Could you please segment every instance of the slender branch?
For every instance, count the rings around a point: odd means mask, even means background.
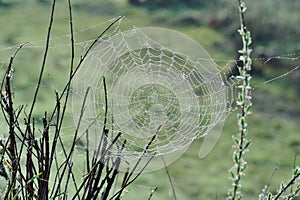
[[[77,136],[81,125],[83,115],[84,115],[85,106],[87,98],[90,88],[88,88],[85,94],[81,109],[81,111],[77,125],[75,132],[75,134],[73,138],[73,142],[71,143],[72,145],[69,152],[68,156],[64,162],[65,163],[68,163],[70,161],[71,157],[73,154],[76,143]],[[62,180],[63,176],[61,176],[58,181],[58,185],[54,194],[55,197],[58,193],[58,191],[62,182]],[[67,164],[65,164],[63,167],[62,174],[64,174],[65,170],[66,170]]]
[[[152,197],[157,190],[157,187],[155,187],[155,188],[150,190],[150,194],[148,198],[148,200],[151,200]]]
[[[72,80],[77,73],[81,67],[83,63],[92,49],[97,43],[104,35],[108,30],[110,30],[113,25],[114,25],[124,17],[122,16],[120,16],[109,25],[104,31],[99,34],[97,38],[93,41],[84,54],[81,58],[74,70],[68,81],[65,86],[61,93],[60,97],[58,98],[61,99],[63,97],[71,83]],[[56,108],[55,106],[53,113],[53,114],[50,118],[50,120],[54,117],[54,113]]]
[[[69,86],[70,88],[71,82],[72,80],[79,70],[82,65],[83,62],[92,49],[103,35],[115,24],[121,19],[122,19],[122,16],[120,16],[114,21],[100,34],[98,36],[92,43],[84,54],[81,58],[75,69],[70,76],[62,92],[59,97],[59,100],[62,100],[61,99],[68,90]],[[53,159],[52,159],[54,155],[56,147],[56,141],[52,146],[52,152],[50,158],[50,166],[52,165]],[[55,105],[54,109],[50,118],[49,117],[49,121],[53,121],[52,120],[55,114],[56,108],[57,110],[57,105]],[[59,134],[59,132],[56,133]]]
[[[164,159],[163,156],[161,156],[164,166],[167,176],[171,186],[172,192],[174,199],[175,200],[177,199],[174,185],[169,172],[168,168]]]
[[[21,45],[10,59],[10,60],[5,76],[5,86],[6,98],[2,98],[2,102],[5,99],[6,104],[5,109],[8,115],[9,135],[9,139],[7,140],[8,144],[4,147],[7,148],[9,155],[11,163],[11,168],[12,174],[10,178],[7,191],[4,199],[8,198],[9,195],[12,189],[12,191],[11,195],[14,197],[17,191],[14,189],[16,182],[16,177],[18,169],[19,164],[18,160],[19,160],[17,151],[17,147],[15,133],[15,115],[14,111],[12,95],[13,95],[11,88],[11,81],[13,73],[13,69],[12,68],[14,59],[17,54],[23,46]],[[2,86],[3,88],[3,84],[2,82]],[[4,153],[6,150],[5,148]]]
[[[293,177],[288,183],[285,187],[282,188],[272,200],[276,200],[280,198],[285,191],[287,191],[288,188],[291,187],[300,176],[300,170],[298,170],[296,175],[294,176]]]
[[[115,197],[117,198],[115,199],[120,199],[120,197],[125,188],[134,182],[142,173],[148,165],[155,155],[155,152],[150,158],[142,167],[140,171],[131,179],[132,175],[135,173],[136,173],[137,168],[140,164],[141,162],[151,145],[154,141],[162,125],[160,125],[157,129],[155,133],[150,140],[146,146],[145,146],[143,151],[139,158],[130,172],[126,172],[124,175],[124,177],[121,189],[114,194],[110,199],[111,200]]]
[[[50,20],[48,28],[46,43],[44,54],[43,58],[42,65],[39,76],[36,88],[34,95],[34,96],[30,110],[29,114],[28,115],[28,125],[30,124],[31,118],[35,105],[39,91],[42,79],[44,72],[45,67],[48,54],[49,44],[50,44],[50,40],[52,29],[53,22],[54,18],[54,14],[55,8],[56,0],[52,0],[52,6],[51,11]]]
[[[245,24],[244,13],[246,10],[245,3],[241,0],[237,0],[239,5],[240,23],[240,27],[239,32],[241,36],[243,44],[243,48],[239,51],[240,55],[239,61],[241,62],[241,66],[237,65],[238,71],[239,69],[239,74],[236,78],[242,81],[241,85],[238,86],[239,90],[237,104],[240,108],[241,112],[238,116],[239,131],[239,135],[234,137],[235,149],[233,154],[234,166],[231,170],[231,177],[233,180],[233,189],[229,191],[228,198],[233,200],[241,198],[241,179],[244,174],[247,164],[244,160],[243,157],[248,148],[251,143],[246,137],[248,132],[247,127],[247,117],[250,113],[250,110],[252,106],[251,101],[251,96],[250,92],[251,88],[250,83],[251,77],[250,73],[251,69],[251,62],[250,54],[252,50],[250,48],[251,42],[251,38],[250,33],[247,29]]]

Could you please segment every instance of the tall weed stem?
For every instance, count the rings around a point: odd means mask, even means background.
[[[234,165],[230,171],[230,175],[233,183],[232,184],[233,188],[228,191],[228,195],[227,199],[233,200],[242,198],[241,187],[241,180],[245,170],[247,166],[247,162],[242,158],[247,151],[251,143],[247,138],[248,129],[247,124],[247,119],[250,112],[252,106],[251,99],[251,88],[250,84],[251,76],[250,74],[252,61],[250,55],[252,50],[250,47],[252,41],[251,40],[250,32],[247,29],[245,24],[244,13],[246,9],[245,3],[241,0],[238,0],[239,7],[240,21],[240,28],[238,31],[241,37],[243,46],[241,50],[238,51],[240,55],[239,60],[237,67],[240,75],[236,76],[240,83],[238,87],[238,95],[236,103],[240,110],[240,112],[237,116],[238,120],[239,132],[238,134],[233,136],[234,144],[234,148],[233,157]]]

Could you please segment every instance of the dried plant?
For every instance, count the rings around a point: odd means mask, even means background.
[[[71,54],[70,63],[70,71],[69,78],[61,94],[55,93],[54,98],[56,101],[53,111],[46,111],[41,120],[43,127],[41,131],[41,136],[38,136],[33,117],[44,73],[45,69],[51,35],[56,4],[56,0],[53,0],[44,53],[42,64],[29,112],[24,119],[20,119],[21,113],[24,112],[24,106],[15,107],[12,89],[12,77],[14,60],[18,52],[22,49],[23,45],[20,46],[11,58],[1,85],[1,107],[9,132],[8,138],[1,140],[1,146],[0,175],[4,177],[7,181],[7,187],[5,193],[1,196],[5,199],[54,199],[58,198],[63,199],[120,199],[122,194],[128,186],[136,180],[150,161],[139,168],[143,153],[132,169],[128,169],[125,173],[120,173],[119,168],[122,161],[120,157],[115,158],[111,158],[109,152],[112,147],[120,137],[122,133],[117,134],[112,140],[111,145],[106,145],[106,139],[109,133],[104,121],[103,132],[98,133],[102,135],[98,149],[94,150],[99,154],[92,154],[88,147],[89,136],[88,135],[89,129],[85,130],[87,146],[85,149],[86,153],[85,160],[87,171],[83,178],[79,179],[75,177],[73,167],[73,156],[75,149],[75,145],[79,138],[79,130],[84,112],[85,104],[89,89],[87,89],[78,122],[77,122],[71,146],[67,147],[61,139],[61,129],[63,125],[68,101],[71,83],[74,76],[78,71],[90,51],[101,37],[123,17],[119,17],[114,21],[93,41],[79,61],[76,67],[74,63],[75,51],[72,12],[71,0],[68,0],[69,12]],[[57,153],[58,149],[62,149],[64,158],[62,162],[57,159]],[[144,148],[144,154],[158,134],[154,133],[153,137]],[[120,176],[122,181],[117,188],[117,177]],[[120,155],[127,140],[123,140],[123,145],[119,150]],[[72,186],[75,190],[74,194],[68,192]],[[103,92],[107,99],[107,92],[105,86]],[[106,104],[106,113],[109,108]],[[105,77],[102,82],[105,84]]]

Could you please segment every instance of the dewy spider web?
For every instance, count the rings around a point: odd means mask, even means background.
[[[208,54],[198,43],[184,35],[172,30],[160,28],[134,28],[126,32],[119,31],[106,39],[102,39],[89,56],[73,82],[73,112],[76,122],[81,113],[80,106],[83,102],[83,97],[87,89],[91,88],[85,107],[85,112],[82,120],[81,130],[89,129],[89,135],[94,135],[90,147],[95,150],[100,140],[104,119],[105,105],[108,104],[109,118],[106,125],[113,130],[109,135],[113,136],[119,132],[123,133],[120,142],[126,138],[126,147],[121,156],[125,161],[124,170],[141,157],[146,145],[157,131],[156,138],[149,148],[144,156],[145,161],[154,155],[154,157],[146,171],[156,170],[163,167],[160,156],[164,156],[164,160],[169,164],[182,155],[194,139],[209,135],[200,152],[200,157],[204,157],[209,152],[216,141],[222,129],[224,121],[231,108],[231,87],[225,83],[217,67]],[[107,103],[105,99],[102,77],[105,77],[107,89]],[[119,156],[118,145],[110,151],[111,156]]]

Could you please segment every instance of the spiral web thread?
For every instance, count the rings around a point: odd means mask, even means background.
[[[207,135],[214,127],[223,122],[231,109],[231,89],[229,85],[225,84],[221,74],[214,63],[204,49],[200,49],[202,57],[190,57],[178,49],[171,49],[175,44],[165,45],[148,35],[149,30],[152,34],[156,31],[165,34],[166,29],[141,29],[135,28],[125,32],[120,31],[106,39],[101,40],[98,45],[92,52],[74,82],[73,110],[78,108],[87,87],[91,88],[90,95],[87,99],[83,129],[93,124],[92,128],[95,133],[95,142],[102,130],[105,110],[105,100],[102,77],[106,79],[109,117],[107,124],[112,130],[111,137],[120,131],[127,142],[126,150],[121,154],[127,160],[136,159],[157,130],[160,127],[155,140],[148,150],[146,155],[165,155],[184,150],[189,146],[194,139]]]

